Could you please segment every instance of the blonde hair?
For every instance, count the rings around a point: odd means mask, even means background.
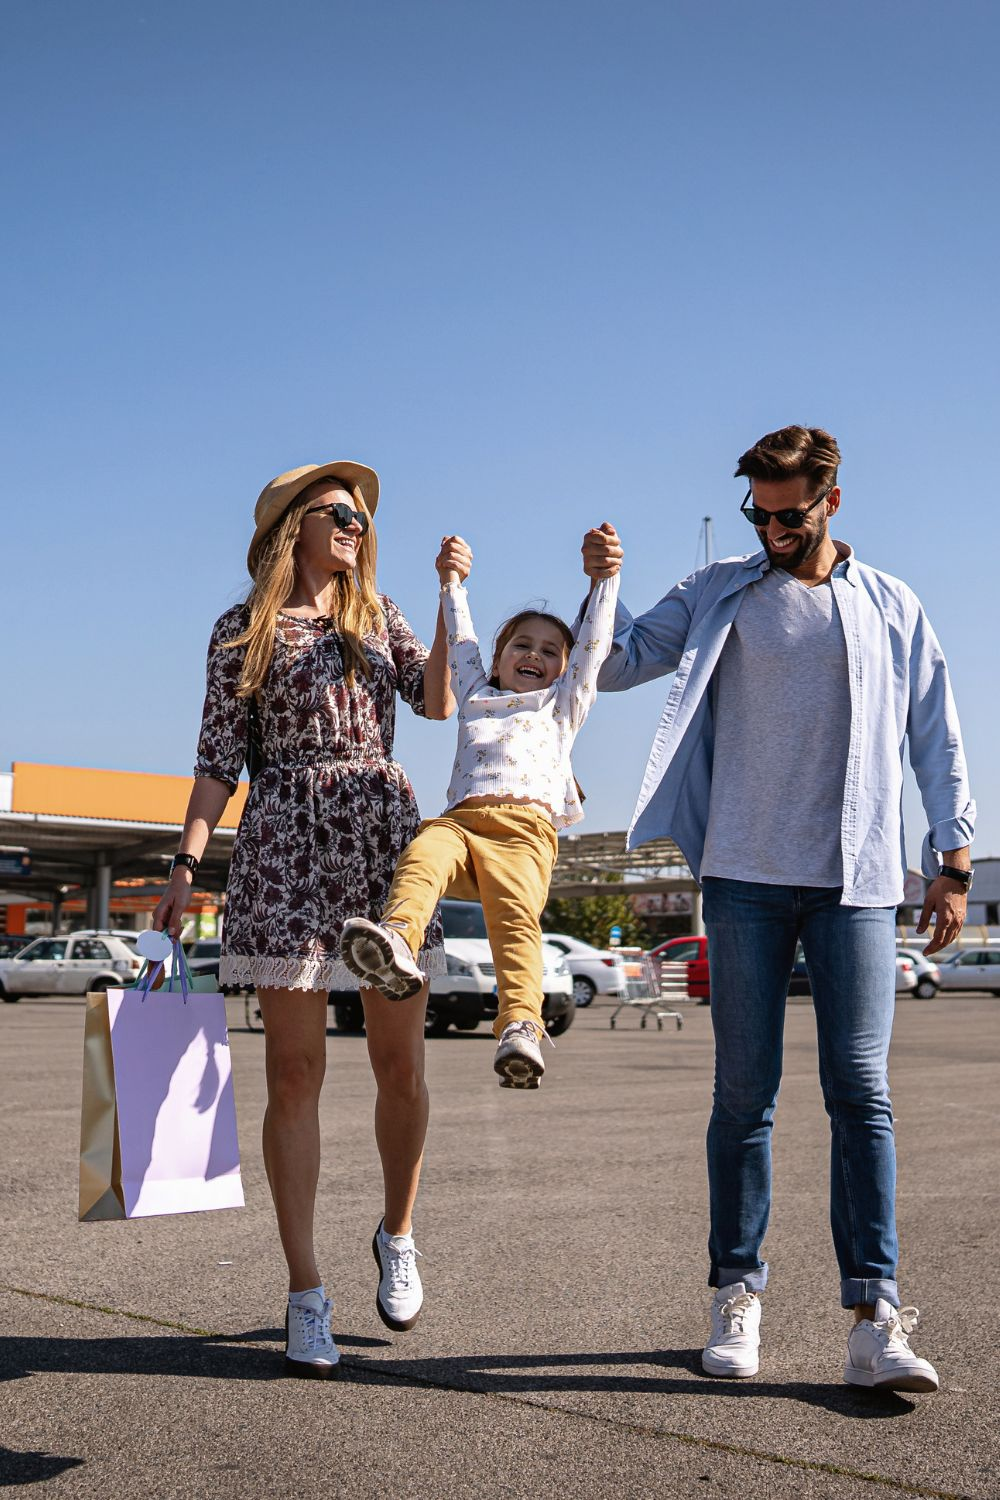
[[[252,551],[249,566],[254,582],[245,602],[249,608],[249,620],[244,632],[225,644],[227,648],[247,647],[236,697],[252,698],[264,683],[273,656],[276,620],[295,583],[294,550],[312,484],[298,495],[278,522],[262,537]],[[364,636],[381,628],[384,619],[376,588],[377,537],[360,489],[334,477],[315,482],[342,488],[352,494],[355,507],[369,518],[368,531],[359,539],[355,569],[332,575],[335,599],[332,615],[343,638],[346,683],[353,688],[357,671],[370,680],[373,671],[363,648]]]

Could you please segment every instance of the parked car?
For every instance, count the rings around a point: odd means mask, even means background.
[[[88,992],[132,983],[142,966],[142,961],[128,943],[111,933],[89,930],[57,938],[39,937],[29,943],[14,957],[0,960],[0,998],[10,1004],[26,995],[84,994]]]
[[[487,938],[482,908],[479,903],[445,899],[441,905],[447,973],[431,978],[425,1028],[426,1036],[442,1036],[452,1026],[461,1031],[473,1031],[482,1021],[494,1019],[497,1013],[495,966]],[[550,1034],[556,1035],[565,1030],[573,1016],[572,980],[561,951],[543,947],[543,1019]],[[363,1030],[363,1009],[356,991],[331,991],[330,998],[337,1030],[358,1033]]]
[[[940,986],[940,970],[938,965],[926,957],[920,950],[911,948],[897,948],[897,957],[907,959],[912,963],[916,980],[914,992],[919,999],[930,999],[936,995]]]
[[[545,943],[563,953],[571,977],[574,1003],[576,1007],[590,1006],[596,994],[607,995],[619,1001],[628,997],[628,985],[623,955],[615,950],[598,948],[577,938],[565,934],[544,932],[543,936]]]
[[[221,939],[217,937],[196,939],[185,945],[184,949],[191,975],[209,975],[218,980],[221,949]]]
[[[703,935],[690,935],[669,939],[651,950],[650,955],[659,967],[662,988],[664,977],[663,965],[685,965],[687,995],[708,1004],[709,997],[709,976],[707,938]],[[679,969],[672,971],[678,978],[683,977]]]
[[[939,962],[939,983],[942,990],[984,990],[1000,996],[1000,946],[965,949]]]
[[[0,959],[14,956],[33,939],[30,935],[22,934],[11,934],[1,933],[0,938]]]

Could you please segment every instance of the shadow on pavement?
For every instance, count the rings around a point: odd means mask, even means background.
[[[343,1374],[348,1380],[373,1377],[466,1391],[512,1395],[539,1393],[594,1393],[688,1395],[711,1398],[784,1399],[820,1407],[845,1416],[869,1420],[904,1416],[913,1412],[916,1404],[891,1391],[880,1393],[838,1384],[711,1379],[701,1372],[701,1349],[633,1352],[472,1356],[405,1361],[394,1358],[376,1361],[352,1360]],[[646,1373],[616,1372],[615,1366],[646,1367]],[[683,1369],[684,1375],[666,1375],[669,1369]]]
[[[0,1446],[0,1487],[33,1483],[49,1480],[69,1469],[83,1465],[84,1460],[77,1457],[59,1456],[41,1452],[29,1451],[19,1452]]]
[[[702,1398],[781,1399],[823,1408],[847,1417],[871,1420],[905,1416],[914,1411],[914,1403],[894,1393],[878,1393],[841,1385],[799,1382],[713,1380],[700,1373],[700,1350],[461,1356],[412,1360],[363,1358],[365,1351],[393,1347],[387,1340],[335,1332],[339,1346],[350,1353],[341,1368],[342,1377],[357,1384],[382,1381],[474,1393],[525,1397],[539,1393],[691,1395]],[[286,1378],[281,1353],[283,1329],[266,1327],[216,1339],[209,1336],[150,1336],[85,1339],[51,1339],[0,1337],[0,1382],[46,1373],[194,1376],[241,1381],[268,1381]]]

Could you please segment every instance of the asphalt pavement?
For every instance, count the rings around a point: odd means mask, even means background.
[[[344,1367],[339,1381],[288,1381],[281,1360],[285,1280],[257,1145],[264,1100],[262,1035],[243,1030],[242,1002],[229,1002],[247,1209],[85,1226],[75,1220],[83,1002],[51,998],[0,1007],[0,1309],[0,1487],[44,1496],[249,1497],[621,1497],[994,1497],[1000,1494],[995,1315],[999,1274],[986,1253],[996,1239],[998,1002],[983,995],[899,1004],[891,1070],[900,1160],[901,1293],[923,1311],[914,1346],[937,1365],[943,1385],[936,1397],[875,1395],[841,1383],[847,1324],[827,1222],[828,1128],[816,1077],[816,1036],[809,1005],[790,1006],[775,1138],[775,1205],[766,1248],[773,1276],[765,1299],[761,1375],[751,1382],[710,1381],[699,1368],[707,1321],[704,1137],[711,1087],[712,1043],[707,1009],[684,1006],[684,1030],[640,1028],[634,1011],[609,1030],[607,1009],[590,1008],[546,1056],[548,1072],[538,1093],[499,1090],[492,1072],[490,1034],[452,1035],[427,1044],[433,1117],[416,1229],[427,1303],[413,1332],[389,1336],[375,1314],[371,1237],[380,1215],[380,1182],[371,1124],[374,1092],[363,1039],[330,1034],[317,1231]]]

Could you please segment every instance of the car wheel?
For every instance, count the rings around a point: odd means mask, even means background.
[[[348,1034],[359,1035],[364,1032],[364,1016],[360,1001],[357,1005],[345,1004],[335,1004],[333,1008],[336,1030]]]
[[[88,992],[104,992],[113,987],[118,987],[119,981],[116,979],[112,980],[105,976],[99,976],[87,985]]]
[[[251,1031],[263,1031],[262,1017],[258,1000],[255,992],[249,992],[245,998],[245,1020],[247,1029]]]
[[[462,1032],[473,1032],[478,1028],[479,1020],[463,1019],[454,1021],[456,1030]]]
[[[20,995],[9,991],[0,986],[0,999],[5,1003],[10,1004],[19,1003]]]
[[[574,1011],[570,1010],[553,1018],[546,1023],[546,1030],[550,1036],[561,1036],[574,1021]]]
[[[573,998],[575,1006],[579,1008],[584,1008],[592,1004],[596,991],[596,987],[593,982],[584,976],[576,976],[573,980]]]
[[[430,1000],[427,1007],[424,1024],[424,1031],[425,1037],[437,1037],[445,1035],[449,1028],[449,1020],[446,1014],[440,1012],[436,1009],[432,1000]]]
[[[938,987],[932,980],[924,979],[918,982],[915,991],[916,996],[923,999],[933,999],[937,992]]]

